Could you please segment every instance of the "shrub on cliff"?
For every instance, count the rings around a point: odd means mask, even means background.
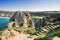
[[[21,27],[17,29],[20,29],[21,32],[25,34],[31,34],[32,35],[37,33],[37,31],[32,27]]]

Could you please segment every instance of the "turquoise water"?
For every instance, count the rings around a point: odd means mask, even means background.
[[[1,16],[0,21],[0,30],[2,30],[6,28],[7,28],[9,22],[9,18],[2,18]]]

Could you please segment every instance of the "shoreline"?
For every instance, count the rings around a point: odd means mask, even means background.
[[[11,19],[9,17],[0,17],[0,18],[4,18]]]

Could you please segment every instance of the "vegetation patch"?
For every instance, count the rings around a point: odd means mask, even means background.
[[[45,17],[46,16],[32,16],[32,18],[36,18],[41,19]]]
[[[54,29],[56,30],[51,31],[44,36],[44,35],[39,36],[34,40],[49,40],[49,39],[54,37],[55,36],[59,36],[60,32],[60,27],[58,28]],[[43,36],[43,37],[42,38],[42,36]]]
[[[32,27],[22,27],[24,26],[18,28],[21,32],[25,34],[29,34],[33,35],[37,33],[37,31]]]
[[[0,31],[0,37],[2,35],[3,31]]]

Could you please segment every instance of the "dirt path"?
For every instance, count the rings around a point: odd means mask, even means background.
[[[14,36],[13,37],[12,36],[10,37],[8,36],[8,38],[6,39],[6,37],[9,34],[2,36],[2,40],[34,40],[34,38],[35,36],[31,36],[29,34],[22,34],[14,30],[11,30],[10,32],[12,32]],[[8,33],[9,33],[9,30]],[[10,34],[9,35],[10,35]]]

